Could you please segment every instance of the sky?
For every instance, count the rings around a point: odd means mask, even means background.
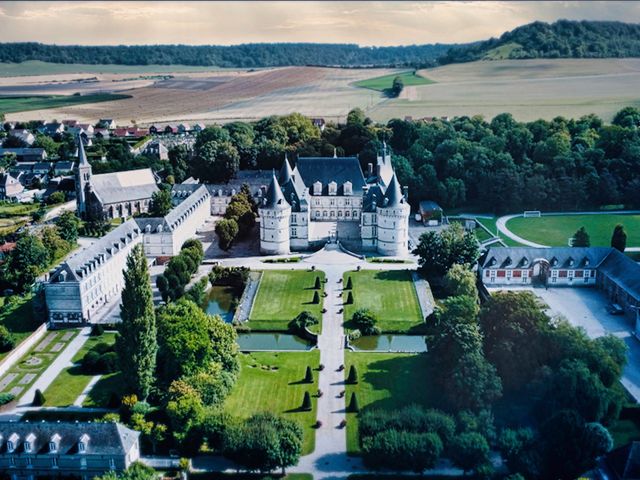
[[[640,2],[496,2],[492,1],[474,2],[463,1],[339,2],[294,1],[214,2],[115,2],[0,2],[0,42],[33,41],[45,43],[97,45],[131,44],[211,44],[226,45],[256,42],[294,42],[351,43],[380,46],[437,43],[462,43],[495,37],[518,26],[537,20],[550,22],[563,18],[577,20],[618,20],[640,24]]]

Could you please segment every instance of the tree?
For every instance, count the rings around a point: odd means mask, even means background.
[[[443,450],[443,443],[437,434],[433,433],[400,431],[392,429],[380,432],[373,436],[365,438],[362,443],[363,456],[366,465],[375,468],[386,468],[394,470],[405,470],[409,469],[415,472],[420,473],[427,469],[434,467]]]
[[[350,275],[347,280],[346,287],[345,289],[350,290],[354,289],[353,288],[353,285],[352,278]]]
[[[318,290],[321,289],[321,284],[320,277],[316,275],[314,285],[314,289]]]
[[[174,178],[176,183],[181,183],[188,177],[189,167],[188,163],[190,158],[190,152],[187,145],[179,144],[181,145],[175,145],[169,149],[168,154],[169,162],[172,168]]]
[[[122,291],[121,316],[122,321],[119,327],[116,342],[116,349],[121,369],[125,374],[123,379],[129,392],[136,393],[141,399],[146,399],[154,381],[154,375],[158,346],[156,336],[156,321],[151,287],[147,261],[142,244],[137,244],[127,258],[126,269],[123,273],[124,279],[124,287]]]
[[[346,382],[348,384],[357,384],[358,382],[358,374],[355,365],[351,365],[349,369],[348,376]]]
[[[617,125],[626,128],[631,128],[635,129],[640,127],[640,109],[633,107],[629,106],[624,108],[617,112],[612,121],[612,125]]]
[[[235,220],[231,219],[222,219],[217,222],[215,228],[215,232],[218,236],[219,245],[222,250],[228,250],[238,234],[239,230],[238,224]]]
[[[418,245],[413,253],[419,256],[420,271],[429,276],[444,276],[453,264],[473,264],[477,260],[479,252],[477,241],[473,233],[465,232],[459,224],[454,224],[440,232],[428,232],[421,235]]]
[[[627,234],[625,230],[624,225],[618,224],[614,229],[611,240],[611,246],[621,252],[624,252],[626,248],[627,238]]]
[[[32,145],[33,148],[42,148],[46,151],[48,158],[54,158],[58,156],[59,144],[50,137],[46,135],[40,134],[36,135],[34,143]]]
[[[457,466],[463,469],[465,473],[489,462],[489,446],[485,438],[481,435],[472,431],[471,433],[463,433],[453,438],[449,451],[451,461]]]
[[[380,329],[376,326],[377,322],[376,316],[370,311],[366,309],[359,309],[352,315],[351,322],[355,328],[359,330],[363,335],[377,335],[380,333]]]
[[[7,352],[11,350],[15,345],[15,337],[4,325],[0,325],[0,352]]]
[[[476,284],[476,274],[470,269],[468,265],[460,264],[454,264],[445,275],[445,284],[448,294],[452,296],[460,296],[462,295],[474,298],[478,298],[478,292]]]
[[[14,250],[10,252],[2,266],[4,278],[14,286],[17,291],[23,292],[34,283],[41,271],[48,267],[50,256],[49,252],[39,237],[29,233],[24,233],[17,241]]]
[[[305,372],[304,383],[313,383],[313,376],[312,371],[310,366],[307,366]]]
[[[65,211],[56,219],[55,224],[61,238],[73,245],[77,242],[79,233],[80,221],[73,211]]]
[[[171,211],[172,207],[172,199],[171,192],[167,189],[160,189],[152,194],[150,209],[149,211],[152,216],[157,217],[164,217]]]
[[[316,291],[318,290],[314,291],[313,296],[312,303],[315,304],[319,304],[320,302],[320,297],[318,291]]]
[[[350,290],[347,295],[347,298],[345,304],[353,304],[354,300],[353,298],[353,294],[351,290]]]
[[[303,398],[303,401],[300,409],[303,411],[311,411],[312,409],[312,404],[310,395],[308,391],[305,391]]]
[[[390,96],[393,97],[398,97],[402,91],[404,87],[404,83],[401,77],[400,76],[396,76],[393,81],[392,86],[390,90]]]
[[[352,392],[348,407],[347,406],[347,411],[350,412],[354,413],[358,413],[360,410],[356,394],[356,392]]]
[[[44,395],[40,389],[36,389],[34,397],[32,404],[35,406],[42,406],[45,404],[46,400]]]
[[[291,321],[289,325],[290,329],[294,332],[300,332],[309,327],[310,326],[318,324],[319,320],[308,311],[304,311],[299,314]]]
[[[196,155],[192,163],[192,167],[193,175],[202,182],[211,183],[225,183],[235,176],[239,168],[240,158],[237,150],[229,140],[222,141],[209,141],[205,143],[200,147],[196,146]]]
[[[47,197],[46,202],[49,205],[53,205],[63,203],[65,200],[65,196],[64,192],[60,191],[56,191],[52,193]]]
[[[572,247],[590,247],[590,237],[585,228],[586,227],[580,227],[576,232],[572,238]]]

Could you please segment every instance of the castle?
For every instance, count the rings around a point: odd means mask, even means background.
[[[259,206],[261,253],[266,254],[286,254],[293,250],[304,250],[329,241],[339,241],[354,248],[392,256],[406,256],[408,252],[410,207],[407,201],[407,191],[402,189],[396,177],[386,145],[377,158],[376,170],[370,163],[365,176],[356,157],[300,157],[293,170],[286,157],[278,176],[274,172],[266,194]]]

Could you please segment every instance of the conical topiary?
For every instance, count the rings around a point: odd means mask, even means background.
[[[312,408],[311,398],[309,392],[305,391],[301,408],[301,410],[306,411],[310,411]]]
[[[347,296],[346,303],[347,304],[353,304],[353,295],[351,291],[349,291]]]
[[[351,365],[349,369],[348,377],[347,378],[346,383],[351,384],[357,384],[358,382],[358,374],[355,366]]]
[[[318,290],[314,291],[313,299],[312,303],[315,304],[319,304],[320,302],[320,297],[318,291],[316,291]]]
[[[348,412],[355,413],[359,412],[359,407],[357,397],[355,392],[353,392],[351,396],[349,404],[347,410]]]
[[[321,284],[320,277],[318,276],[316,276],[315,279],[314,289],[318,290],[319,289],[321,288]]]
[[[351,277],[348,277],[347,284],[346,283],[346,288],[347,290],[351,290],[353,288],[352,279]]]
[[[313,376],[311,368],[308,366],[307,365],[304,380],[305,383],[313,383]]]
[[[44,395],[41,391],[40,389],[37,389],[34,396],[33,405],[36,406],[43,406],[46,400]]]

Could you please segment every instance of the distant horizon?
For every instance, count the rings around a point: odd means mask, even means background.
[[[362,48],[421,45],[473,43],[502,35],[506,31],[537,21],[552,23],[558,20],[617,21],[628,23],[640,23],[640,2],[567,1],[563,2],[475,1],[325,2],[312,1],[240,2],[160,2],[151,4],[146,2],[8,2],[0,2],[0,26],[3,43],[37,43],[65,46],[133,46],[150,45],[229,46],[265,43],[352,44]]]

